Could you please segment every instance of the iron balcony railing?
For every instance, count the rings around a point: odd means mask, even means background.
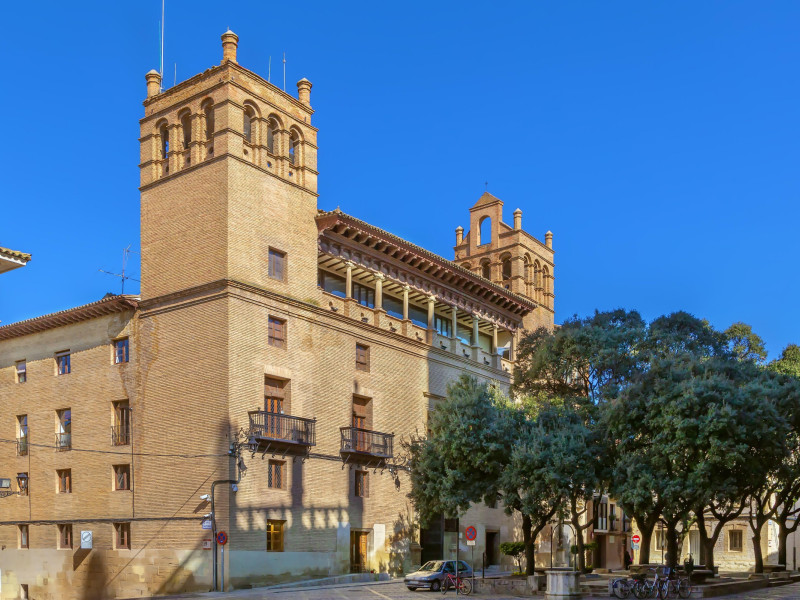
[[[55,446],[57,451],[62,451],[71,450],[71,433],[57,433],[55,436]]]
[[[124,426],[111,426],[111,442],[113,446],[117,446],[130,445],[130,427]]]
[[[356,453],[360,453],[388,459],[393,457],[393,442],[394,434],[385,433],[354,427],[341,427],[341,452]]]
[[[28,456],[28,436],[22,436],[17,438],[17,456]]]
[[[316,437],[315,420],[277,413],[262,411],[252,411],[248,413],[250,424],[250,434],[259,439],[309,446],[316,446]]]

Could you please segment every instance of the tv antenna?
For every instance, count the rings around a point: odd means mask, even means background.
[[[130,245],[123,250],[122,270],[121,273],[115,273],[106,271],[102,269],[99,269],[100,272],[117,277],[121,278],[121,295],[124,295],[125,280],[130,280],[140,282],[138,279],[126,275],[126,272],[128,257],[130,253],[139,253],[131,249]]]
[[[269,57],[268,68],[268,83],[271,83],[271,56]]]
[[[285,51],[283,54],[283,90],[285,93],[286,89],[286,62]]]

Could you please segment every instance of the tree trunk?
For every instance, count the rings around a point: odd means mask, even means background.
[[[577,557],[577,570],[582,573],[585,572],[585,568],[586,564],[585,559],[585,546],[583,533],[583,529],[580,523],[580,514],[577,509],[577,499],[573,498],[571,500],[571,522],[576,533],[576,539],[575,544],[578,550]]]
[[[652,533],[656,523],[657,519],[649,519],[642,515],[637,516],[633,516],[641,537],[638,564],[648,564],[650,561],[650,554]]]
[[[790,532],[786,525],[786,521],[782,518],[779,524],[779,537],[778,560],[778,564],[783,565],[788,569],[787,560],[787,540]]]
[[[709,536],[705,525],[704,506],[695,512],[699,532],[700,542],[702,550],[702,556],[697,557],[693,557],[695,564],[704,564],[705,568],[713,571],[714,565],[714,547],[716,543],[717,536]]]
[[[523,541],[525,545],[526,568],[525,571],[527,576],[533,575],[535,566],[535,539],[531,536],[532,522],[530,516],[523,514],[522,521],[522,525]]]
[[[763,527],[763,522],[757,523],[757,528],[753,531],[753,535],[752,539],[754,555],[754,573],[764,573],[764,567],[763,556],[761,546],[761,531]]]
[[[676,568],[678,563],[678,551],[679,553],[676,525],[677,527],[677,521],[671,520],[667,522],[666,534],[667,538],[667,567]]]

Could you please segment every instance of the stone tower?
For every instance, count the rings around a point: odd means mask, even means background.
[[[531,329],[541,326],[552,326],[554,321],[554,296],[553,289],[554,273],[552,233],[547,230],[544,243],[522,229],[522,211],[518,209],[514,211],[513,227],[503,222],[503,202],[486,191],[470,209],[470,227],[466,234],[461,226],[456,229],[455,261],[462,266],[515,293],[534,300],[540,308],[525,317],[524,328]]]

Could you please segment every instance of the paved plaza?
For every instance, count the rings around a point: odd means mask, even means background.
[[[243,600],[431,600],[441,598],[441,593],[425,591],[410,591],[399,581],[373,583],[327,586],[287,590],[270,590],[262,589],[200,594],[189,594],[177,596],[168,596],[170,600],[197,598]],[[800,583],[773,588],[718,597],[722,599],[753,600],[800,600]],[[516,596],[483,595],[475,597],[493,600],[517,600]],[[585,596],[586,599],[608,598],[608,596]],[[445,597],[455,598],[455,592],[449,591]]]

